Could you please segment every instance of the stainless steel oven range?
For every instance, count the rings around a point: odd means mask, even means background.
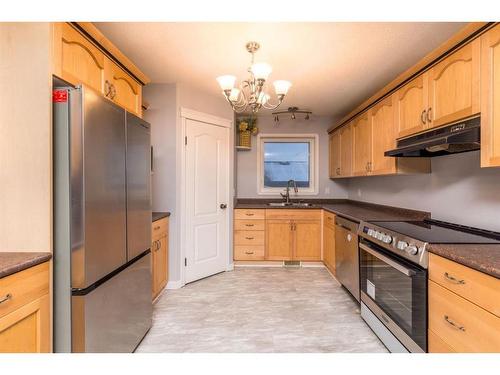
[[[428,250],[429,244],[446,243],[499,243],[498,233],[432,220],[422,221],[361,222],[358,231],[359,239],[361,313],[362,317],[391,352],[427,352],[427,284]]]

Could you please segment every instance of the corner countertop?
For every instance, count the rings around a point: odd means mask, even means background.
[[[394,207],[343,199],[305,199],[300,201],[314,204],[312,206],[302,207],[293,207],[287,206],[281,207],[269,206],[268,202],[279,202],[279,200],[261,199],[238,199],[235,208],[260,209],[319,209],[324,209],[338,215],[356,222],[365,221],[383,221],[406,220],[422,220],[426,218],[430,218],[430,212],[412,210]]]
[[[443,257],[461,264],[494,277],[500,279],[500,245],[496,244],[430,244],[428,247],[429,252]]]
[[[0,278],[2,278],[29,268],[45,262],[51,259],[52,254],[48,252],[0,252]]]
[[[152,222],[154,222],[163,218],[168,217],[172,214],[169,212],[152,212]]]

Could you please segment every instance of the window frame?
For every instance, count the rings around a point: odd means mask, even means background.
[[[299,188],[299,192],[296,196],[309,195],[319,195],[319,138],[318,134],[257,134],[257,195],[272,195],[279,196],[279,192],[284,192],[285,188],[279,187],[270,188],[268,187],[264,187],[264,156],[263,154],[265,141],[289,143],[292,142],[309,142],[310,146],[310,157],[309,176],[310,186],[307,188]],[[295,192],[291,191],[291,196],[293,196]]]

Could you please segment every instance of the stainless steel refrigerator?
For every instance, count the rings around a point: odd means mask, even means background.
[[[151,291],[151,254],[150,127],[148,123],[126,111],[87,87],[60,87],[53,90],[54,137],[53,141],[54,177],[54,348],[56,352],[133,352],[151,326],[152,314]]]

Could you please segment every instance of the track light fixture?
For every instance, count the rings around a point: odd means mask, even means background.
[[[290,114],[290,118],[293,120],[297,119],[296,118],[296,114],[305,114],[304,120],[309,120],[312,113],[311,111],[301,110],[297,107],[290,107],[285,111],[280,111],[271,113],[274,115],[274,122],[277,123],[279,122],[279,115],[282,114]]]

